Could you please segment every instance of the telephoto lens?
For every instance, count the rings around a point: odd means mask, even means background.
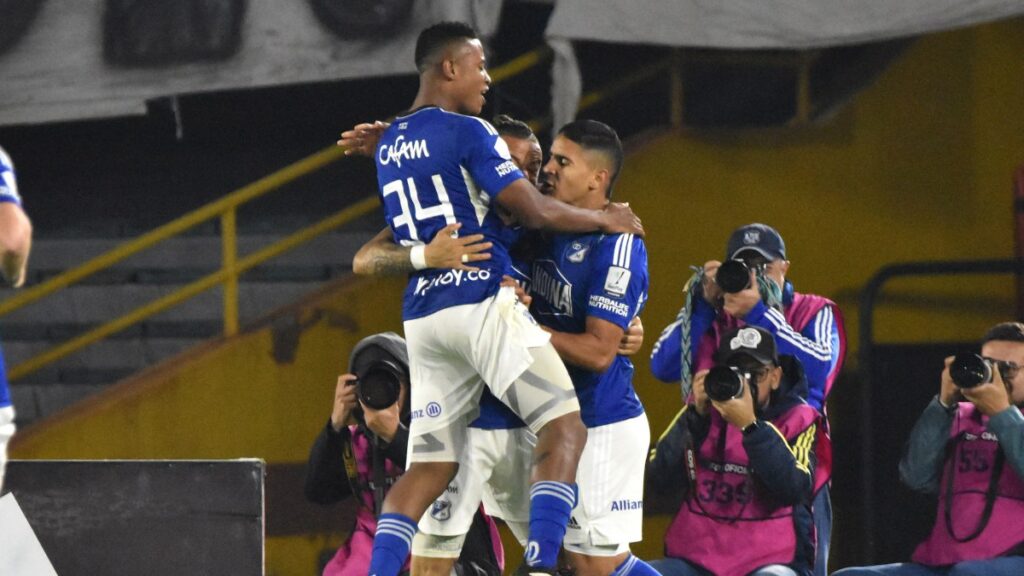
[[[992,363],[988,360],[979,355],[971,353],[962,353],[955,356],[950,366],[950,375],[954,383],[961,388],[973,388],[992,381],[993,377]]]
[[[715,401],[722,402],[742,396],[745,377],[741,371],[737,368],[728,366],[714,366],[705,377],[704,384],[705,391],[709,398]]]
[[[356,382],[357,388],[356,392],[361,402],[370,408],[377,410],[385,409],[393,405],[398,401],[401,383],[400,379],[401,369],[386,361],[381,361],[368,368],[364,375],[359,376]]]
[[[740,292],[750,287],[750,268],[741,260],[733,259],[728,260],[721,264],[717,271],[715,278],[716,284],[721,288],[723,292],[731,294]]]

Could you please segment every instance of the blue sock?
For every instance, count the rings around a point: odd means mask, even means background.
[[[636,557],[631,554],[615,569],[611,576],[661,576],[651,565]]]
[[[526,549],[525,561],[529,566],[550,568],[557,566],[557,559],[565,534],[571,511],[577,502],[578,490],[576,484],[551,481],[540,481],[531,486],[530,501],[529,540]]]
[[[372,555],[369,571],[370,576],[397,576],[401,570],[410,552],[413,537],[417,530],[417,523],[402,514],[389,513],[381,514],[377,521],[376,534],[374,538]]]

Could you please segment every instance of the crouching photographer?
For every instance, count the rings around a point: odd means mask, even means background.
[[[1024,574],[1024,418],[1020,409],[1024,401],[1024,323],[1008,322],[993,326],[983,338],[980,355],[962,354],[947,359],[940,380],[940,391],[925,409],[914,426],[900,466],[901,479],[909,488],[938,495],[938,508],[931,533],[916,549],[910,563],[844,569],[836,573],[845,576],[865,575],[952,576],[976,575],[1005,576]]]
[[[803,400],[808,384],[798,361],[789,356],[779,356],[772,333],[757,327],[746,327],[723,333],[714,368],[695,374],[691,404],[685,406],[652,452],[647,468],[648,488],[657,492],[676,491],[684,485],[683,502],[665,537],[665,558],[650,563],[663,576],[748,575],[810,575],[815,562],[814,533],[811,505],[814,482],[814,445],[821,414]],[[685,469],[686,479],[678,478]]]
[[[357,497],[358,507],[350,536],[324,568],[323,576],[365,576],[368,571],[376,527],[376,518],[387,491],[403,473],[407,455],[409,411],[408,397],[409,373],[406,341],[395,333],[387,332],[363,338],[350,353],[349,372],[338,377],[331,416],[311,447],[305,485],[305,495],[309,500],[322,505],[330,505],[352,496]],[[497,566],[503,554],[492,519],[478,512],[455,570],[462,573],[469,566]],[[402,572],[409,572],[408,562]],[[474,567],[467,573],[478,573]]]

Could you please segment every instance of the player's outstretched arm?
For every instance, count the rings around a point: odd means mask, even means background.
[[[6,285],[17,288],[25,283],[27,265],[31,248],[32,228],[29,218],[18,204],[11,202],[0,202],[0,272]]]
[[[358,155],[372,157],[377,144],[382,134],[391,124],[380,121],[376,121],[372,123],[362,123],[355,126],[352,129],[342,132],[340,138],[337,142],[338,146],[345,148],[344,152],[346,156]]]
[[[542,194],[523,177],[506,186],[497,196],[497,202],[515,216],[518,222],[528,228],[564,232],[581,232],[628,233],[643,236],[644,232],[640,220],[626,204],[612,203],[603,211],[591,210],[578,208]]]
[[[461,237],[456,234],[463,224],[455,223],[440,230],[429,244],[415,247],[407,247],[395,244],[391,228],[385,228],[372,239],[362,246],[353,259],[353,271],[358,275],[387,276],[407,274],[419,269],[430,268],[447,268],[470,271],[479,269],[468,264],[490,259],[491,255],[488,251],[493,243],[485,241],[482,233]]]

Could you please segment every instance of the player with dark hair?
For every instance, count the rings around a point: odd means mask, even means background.
[[[499,204],[525,227],[569,231],[643,232],[638,220],[627,207],[615,204],[604,210],[580,210],[543,196],[526,180],[512,159],[507,146],[490,124],[473,116],[481,111],[490,82],[482,45],[469,28],[445,22],[422,31],[416,50],[421,85],[410,112],[400,116],[383,132],[374,152],[382,202],[396,241],[412,247],[410,254],[419,271],[411,277],[402,308],[409,349],[412,385],[410,468],[385,499],[369,573],[379,576],[395,576],[408,555],[417,520],[456,474],[460,454],[465,450],[466,426],[476,413],[476,403],[483,385],[517,413],[538,436],[531,484],[530,531],[524,570],[553,570],[571,509],[576,503],[575,473],[586,436],[572,384],[546,333],[538,328],[511,288],[501,288],[501,278],[509,269],[508,248],[502,235],[506,228],[492,207]],[[454,224],[459,234],[480,234],[493,244],[490,260],[479,260],[479,271],[425,269],[425,245]]]

